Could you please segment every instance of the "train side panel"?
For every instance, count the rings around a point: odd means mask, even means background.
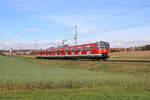
[[[100,48],[100,46],[98,46],[98,43],[92,43],[94,44],[83,45],[68,47],[60,48],[45,50],[39,50],[36,54],[37,58],[64,58],[62,59],[67,58],[87,58],[92,59],[90,58],[95,59],[106,59],[110,56],[110,52],[109,48]]]

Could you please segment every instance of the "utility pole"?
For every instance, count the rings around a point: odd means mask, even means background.
[[[77,33],[77,24],[75,27],[75,36],[74,37],[75,45],[77,45],[77,36],[78,38]]]
[[[37,50],[37,44],[38,46],[37,40],[35,40],[35,50]]]

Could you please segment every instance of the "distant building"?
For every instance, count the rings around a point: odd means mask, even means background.
[[[111,48],[110,51],[113,52],[123,52],[127,51],[127,48]]]
[[[127,51],[135,51],[135,48],[133,47],[129,48],[128,47]]]
[[[5,55],[12,56],[16,56],[19,55],[17,56],[22,55],[34,55],[35,54],[35,50],[2,50],[1,49],[0,54]]]

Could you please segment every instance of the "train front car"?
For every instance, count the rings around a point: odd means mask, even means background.
[[[45,50],[41,50],[37,51],[36,56],[37,58],[50,59],[96,59],[94,60],[98,59],[96,60],[102,59],[106,60],[110,55],[110,51],[109,44],[110,43],[106,42],[100,41],[102,42],[99,42],[88,44],[74,46],[70,46],[58,48],[52,48]]]
[[[110,54],[110,47],[108,42],[106,42],[100,41],[102,42],[98,42],[97,45],[97,53],[96,51],[97,55],[101,57],[105,60],[108,58],[109,58]]]

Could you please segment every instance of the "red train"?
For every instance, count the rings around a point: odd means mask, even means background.
[[[38,58],[53,59],[75,59],[73,60],[78,59],[82,59],[80,58],[87,59],[95,59],[97,60],[102,59],[106,60],[110,55],[110,49],[109,44],[110,43],[106,42],[100,41],[102,42],[99,42],[88,44],[73,46],[66,46],[59,48],[53,48],[45,50],[41,50],[37,51],[36,56]]]

